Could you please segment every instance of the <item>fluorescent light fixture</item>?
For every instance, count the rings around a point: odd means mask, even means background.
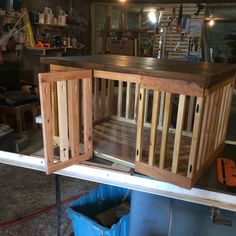
[[[148,13],[148,17],[151,22],[151,23],[156,24],[157,23],[157,19],[156,12],[152,11],[151,11]]]

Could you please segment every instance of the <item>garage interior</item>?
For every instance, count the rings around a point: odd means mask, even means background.
[[[0,235],[87,235],[128,235],[132,236],[167,235],[234,235],[236,228],[236,132],[236,92],[235,88],[236,64],[236,4],[232,1],[220,2],[216,1],[166,0],[155,1],[149,0],[99,0],[95,1],[73,0],[68,1],[2,0],[0,4],[0,211]],[[117,204],[103,203],[107,195],[121,198]]]

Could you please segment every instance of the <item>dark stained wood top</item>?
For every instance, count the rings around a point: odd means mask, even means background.
[[[52,64],[66,66],[100,70],[133,74],[151,76],[168,79],[172,79],[181,80],[189,82],[195,82],[205,87],[209,87],[216,84],[220,81],[233,77],[236,73],[236,64],[224,64],[212,63],[179,61],[171,60],[158,60],[154,58],[144,57],[138,57],[115,55],[93,55],[91,56],[61,57],[42,57],[41,62],[45,64]]]

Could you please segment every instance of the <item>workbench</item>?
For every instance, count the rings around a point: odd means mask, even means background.
[[[82,57],[48,58],[41,58],[41,63],[50,64],[53,69],[59,71],[72,71],[78,68],[83,68],[102,71],[124,73],[155,77],[161,77],[165,76],[168,82],[166,88],[171,90],[171,79],[174,75],[176,80],[185,81],[188,87],[193,85],[196,93],[207,93],[209,88],[217,87],[221,80],[221,76],[224,75],[226,79],[222,81],[224,82],[235,76],[235,66],[222,64],[216,65],[201,63],[196,65],[188,62],[178,62],[172,61],[168,62],[162,61],[154,61],[155,59],[151,58],[133,59],[135,58],[119,56],[119,61],[117,56],[84,56]],[[86,161],[82,163],[63,168],[54,172],[57,174],[107,184],[123,187],[139,191],[150,193],[205,205],[209,206],[213,206],[232,211],[236,211],[236,198],[235,189],[226,187],[218,183],[216,178],[216,163],[214,162],[209,169],[197,182],[194,187],[190,190],[162,181],[136,173],[129,173],[112,169],[101,166],[94,166],[86,164]],[[6,164],[42,171],[45,171],[46,164],[44,159],[34,156],[28,156],[0,151],[0,162]],[[226,156],[231,157],[229,153],[234,152],[235,146],[226,146],[224,151]]]

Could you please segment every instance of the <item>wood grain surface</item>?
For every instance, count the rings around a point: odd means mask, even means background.
[[[167,60],[158,60],[154,58],[144,57],[138,57],[115,55],[95,55],[91,56],[62,57],[42,57],[41,62],[45,64],[52,64],[64,66],[74,67],[78,67],[96,70],[101,70],[114,72],[127,73],[139,75],[153,76],[159,78],[181,80],[189,82],[194,82],[207,88],[208,88],[216,84],[220,81],[227,79],[235,75],[236,70],[236,66],[232,64],[231,65],[227,64],[207,63],[199,62],[199,63],[183,61]]]

